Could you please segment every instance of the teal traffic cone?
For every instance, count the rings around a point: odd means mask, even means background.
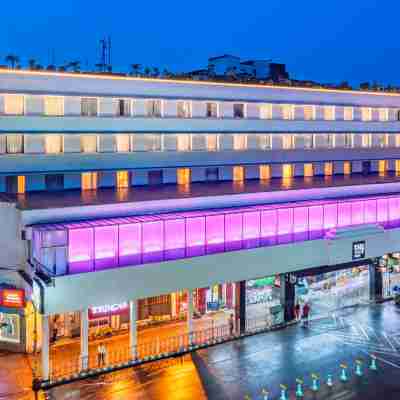
[[[301,379],[297,378],[296,381],[296,397],[300,398],[304,397],[304,392],[303,387],[304,381]]]
[[[347,373],[346,369],[347,371],[347,365],[345,364],[341,364],[340,366],[341,370],[340,379],[343,383],[344,382],[348,381]]]
[[[280,386],[281,390],[281,394],[279,400],[288,400],[287,393],[287,386],[282,384]]]
[[[362,361],[360,360],[356,360],[356,367],[355,374],[360,377],[363,375],[362,366]]]
[[[377,370],[376,357],[377,356],[371,355],[371,362],[369,367],[370,369],[375,371]]]
[[[317,374],[311,374],[312,381],[311,390],[315,392],[317,392],[319,389],[319,378]]]

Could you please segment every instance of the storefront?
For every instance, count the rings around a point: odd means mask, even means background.
[[[390,298],[394,296],[395,292],[400,293],[400,253],[393,253],[383,256],[380,260],[380,264],[382,272],[383,284],[383,298]]]
[[[217,284],[210,287],[204,288],[196,289],[194,293],[194,297],[195,315],[200,316],[209,313],[221,311],[226,310],[232,310],[234,302],[234,283],[225,283],[223,284]]]
[[[313,275],[299,276],[295,286],[295,302],[302,306],[307,302],[311,308],[311,317],[328,315],[333,311],[361,304],[368,304],[370,301],[369,265],[362,265],[351,268],[319,273]]]

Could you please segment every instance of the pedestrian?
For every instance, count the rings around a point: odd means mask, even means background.
[[[295,316],[295,320],[298,321],[300,320],[301,310],[300,304],[297,302],[295,306],[295,311],[294,309]]]
[[[106,363],[107,350],[105,345],[103,342],[102,349],[102,364],[105,365]]]
[[[309,304],[307,303],[306,302],[303,308],[302,316],[303,324],[304,327],[308,327],[309,323],[310,309],[311,311]]]
[[[230,314],[229,323],[229,328],[230,336],[233,336],[234,332],[234,318],[233,314]]]
[[[99,343],[97,348],[97,352],[98,366],[100,367],[104,365],[104,359],[103,344],[101,343]]]

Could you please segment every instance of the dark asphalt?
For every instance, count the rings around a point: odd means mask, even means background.
[[[289,394],[288,399],[295,399],[295,378],[304,379],[305,399],[350,400],[400,399],[400,309],[389,303],[384,305],[364,306],[343,310],[338,315],[311,323],[309,328],[295,326],[279,331],[258,335],[200,351],[181,359],[156,362],[143,367],[121,371],[100,377],[63,386],[51,390],[47,393],[48,399],[65,400],[91,399],[106,400],[147,400],[164,399],[173,400],[206,399],[241,399],[264,400],[262,389],[270,391],[268,400],[278,400],[280,396],[280,383],[288,385]],[[339,381],[340,363],[348,364],[349,381],[345,383]],[[312,373],[319,374],[321,387],[316,394],[310,390]],[[357,377],[354,373],[356,359],[363,360],[363,377]],[[377,356],[378,371],[368,370],[371,353]],[[332,374],[334,385],[331,389],[325,384],[328,374]]]

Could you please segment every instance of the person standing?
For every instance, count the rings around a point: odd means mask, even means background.
[[[310,307],[308,303],[305,303],[304,307],[303,308],[302,316],[303,324],[304,327],[308,327],[309,323],[310,309]]]
[[[295,306],[294,315],[295,313],[295,318],[296,322],[300,320],[301,312],[301,308],[299,303],[297,302]]]
[[[97,349],[97,355],[98,365],[99,367],[103,366],[104,355],[103,354],[103,344],[101,343],[99,343]]]
[[[230,336],[233,336],[234,332],[234,319],[233,314],[230,314],[229,323],[229,330]]]

